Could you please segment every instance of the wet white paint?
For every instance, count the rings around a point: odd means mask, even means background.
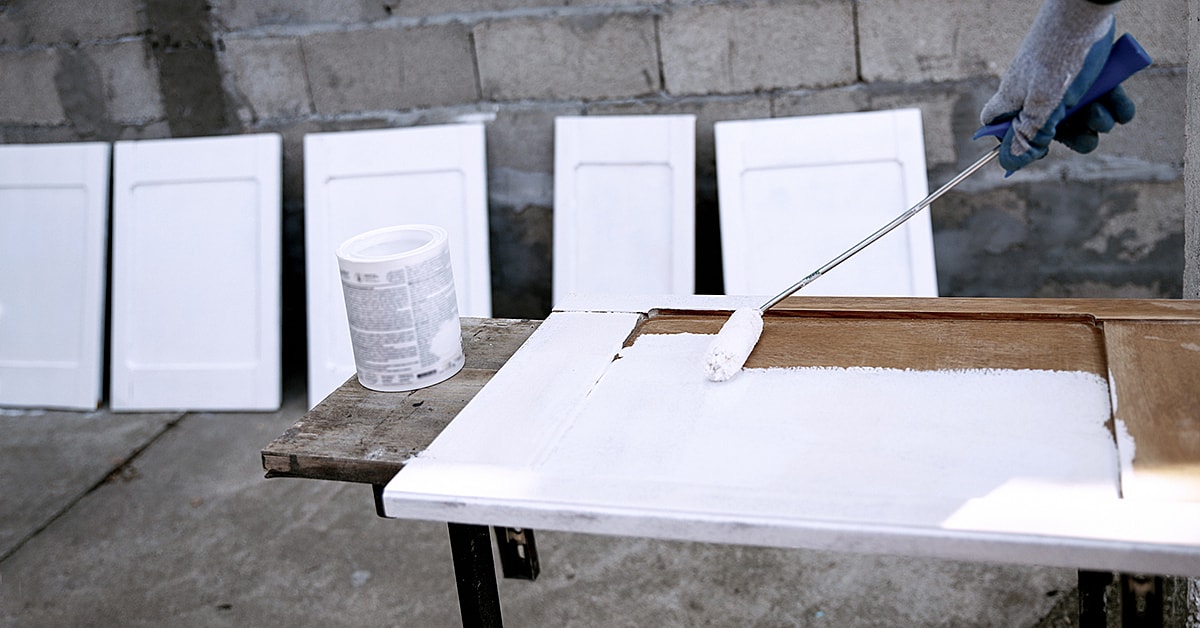
[[[1034,482],[1104,495],[1118,495],[1118,455],[1106,423],[1111,414],[1105,379],[1091,373],[1036,370],[984,370],[922,371],[870,368],[795,368],[743,369],[738,377],[717,384],[698,374],[695,361],[712,335],[643,335],[621,353],[579,407],[564,431],[539,454],[540,471],[554,475],[586,472],[631,481],[648,477],[667,484],[705,483],[761,490],[897,497],[978,498],[1013,482]]]

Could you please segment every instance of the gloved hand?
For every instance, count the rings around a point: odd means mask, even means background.
[[[1080,153],[1091,152],[1098,144],[1098,133],[1110,131],[1115,123],[1126,123],[1134,117],[1134,106],[1120,86],[1064,121],[1065,110],[1075,105],[1099,75],[1111,48],[1115,29],[1113,5],[1095,4],[1086,0],[1046,0],[1010,66],[1002,78],[999,90],[981,110],[981,123],[991,124],[1012,118],[1012,127],[1003,138],[999,158],[1001,164],[1010,174],[1047,154],[1051,139],[1056,139]]]

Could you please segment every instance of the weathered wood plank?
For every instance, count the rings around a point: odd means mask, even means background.
[[[1115,400],[1115,417],[1123,421],[1136,446],[1131,469],[1122,469],[1122,491],[1124,497],[1200,501],[1200,322],[1109,322],[1104,327]]]
[[[466,363],[462,371],[445,382],[416,391],[389,393],[365,389],[353,377],[302,417],[295,425],[264,448],[261,453],[263,465],[268,477],[291,477],[377,484],[384,484],[401,468],[407,459],[425,448],[475,395],[539,325],[540,321],[462,318],[462,334]]]

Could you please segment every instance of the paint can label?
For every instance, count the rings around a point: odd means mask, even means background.
[[[464,363],[461,334],[447,232],[442,228],[430,225],[403,225],[370,231],[350,238],[337,247],[337,255],[358,380],[364,387],[380,391],[404,391],[418,389],[444,381],[459,371]]]

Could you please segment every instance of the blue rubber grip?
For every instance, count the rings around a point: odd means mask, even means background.
[[[1087,106],[1119,85],[1128,78],[1151,64],[1151,58],[1133,36],[1127,33],[1119,38],[1112,46],[1109,55],[1097,79],[1076,105],[1068,109],[1064,118],[1068,117]],[[973,140],[986,136],[993,136],[1001,140],[1012,125],[1012,119],[984,126],[975,133]]]

